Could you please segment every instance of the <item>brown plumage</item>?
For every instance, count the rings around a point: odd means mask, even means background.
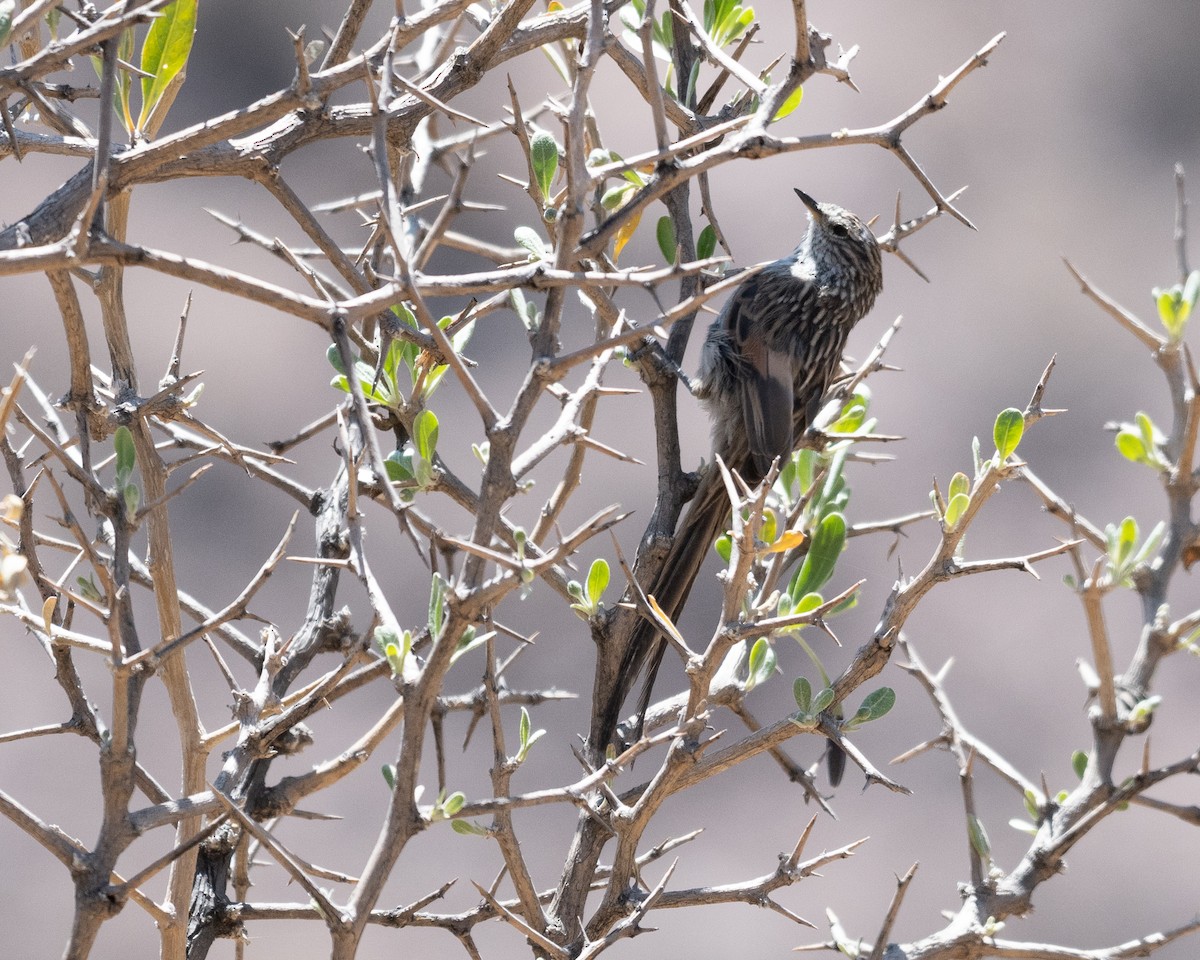
[[[869,227],[853,214],[833,204],[818,203],[800,190],[795,191],[809,211],[808,232],[793,253],[772,263],[738,287],[709,329],[693,391],[705,404],[712,421],[713,450],[751,486],[764,477],[775,458],[786,458],[813,418],[836,371],[850,331],[870,309],[882,287],[881,252]],[[712,543],[724,531],[731,506],[718,470],[709,466],[681,523],[660,575],[648,592],[674,621],[678,617]],[[623,659],[614,695],[608,704],[600,730],[613,740],[623,703],[638,676],[646,674],[632,733],[638,735],[666,644],[649,621],[640,622]]]

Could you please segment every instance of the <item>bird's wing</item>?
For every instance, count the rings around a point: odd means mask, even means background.
[[[742,363],[739,385],[744,424],[755,468],[760,476],[765,474],[775,458],[788,456],[793,448],[793,414],[794,378],[790,353],[770,348],[764,332],[766,323],[782,319],[765,316],[772,305],[763,293],[763,286],[757,276],[739,288],[728,314],[728,327]]]

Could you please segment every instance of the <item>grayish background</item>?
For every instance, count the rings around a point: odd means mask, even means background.
[[[996,411],[1024,404],[1049,357],[1060,357],[1047,400],[1071,412],[1038,426],[1021,448],[1037,472],[1099,524],[1133,514],[1148,528],[1163,512],[1152,474],[1118,458],[1103,424],[1144,409],[1162,421],[1166,395],[1145,352],[1081,296],[1060,261],[1064,254],[1108,292],[1153,322],[1150,287],[1175,282],[1172,165],[1198,166],[1196,40],[1200,35],[1200,4],[1185,0],[1127,4],[1106,0],[862,3],[810,3],[812,21],[844,46],[862,45],[852,71],[862,94],[817,77],[783,131],[802,133],[876,124],[902,112],[1000,30],[1009,34],[990,64],[959,87],[946,111],[921,121],[905,142],[944,191],[970,184],[960,204],[979,232],[943,219],[906,246],[933,282],[927,284],[889,257],[883,298],[852,339],[850,353],[861,358],[897,313],[906,318],[889,359],[905,370],[872,379],[881,430],[909,438],[891,448],[896,464],[852,468],[852,520],[876,519],[925,508],[931,480],[969,467],[971,436],[988,437]],[[861,793],[853,770],[835,800],[839,820],[819,819],[809,852],[871,836],[855,856],[778,897],[822,929],[808,932],[769,912],[738,906],[653,917],[661,932],[620,946],[622,956],[771,957],[824,936],[826,905],[855,933],[874,936],[900,872],[922,862],[892,937],[909,940],[938,928],[968,870],[956,770],[944,753],[891,769],[915,794]],[[1071,784],[1070,751],[1088,746],[1083,690],[1073,663],[1089,655],[1079,608],[1060,581],[1066,562],[1045,564],[1042,581],[1004,573],[936,590],[909,623],[909,636],[930,665],[955,657],[947,688],[966,724],[1034,778],[1043,770],[1052,789]],[[1007,926],[1004,936],[1084,947],[1109,945],[1187,921],[1195,911],[1196,831],[1136,809],[1106,821],[1069,857],[1070,871],[1039,890],[1035,915]],[[196,290],[184,369],[207,371],[201,416],[245,443],[285,436],[335,403],[319,330],[203,289]],[[890,218],[898,190],[909,215],[928,209],[928,199],[899,163],[879,149],[810,152],[720,169],[712,179],[722,225],[741,264],[779,256],[793,246],[805,224],[792,185],[865,214]],[[681,850],[674,886],[745,879],[770,872],[813,812],[765,758],[682,797],[647,835],[650,843],[704,825],[702,838]],[[340,3],[207,0],[186,86],[168,123],[171,130],[245,104],[288,83],[294,71],[285,27],[334,27]],[[173,507],[181,582],[215,608],[233,596],[279,537],[293,506],[220,467]],[[195,180],[137,191],[130,237],[300,286],[261,251],[239,245],[200,209],[212,206],[296,243],[300,236],[263,192],[244,182]],[[4,956],[57,957],[68,932],[72,891],[64,870],[17,828],[0,823]],[[95,751],[63,738],[0,746],[0,786],[86,843],[97,828]],[[312,805],[346,817],[339,824],[287,821],[278,832],[302,857],[353,874],[369,851],[387,797],[377,769],[394,746]],[[457,875],[445,907],[463,910],[477,899],[467,880],[490,883],[499,863],[490,845],[434,828],[407,850],[382,906],[405,903]],[[506,622],[541,635],[511,679],[515,686],[558,683],[587,694],[592,656],[586,628],[552,610],[543,590],[500,611]],[[828,653],[831,670],[843,663],[873,625],[899,563],[914,573],[929,553],[931,530],[918,528],[889,559],[889,539],[855,540],[839,568],[839,583],[869,578],[861,607],[833,624],[848,649]],[[36,344],[35,377],[55,396],[67,388],[62,332],[44,279],[6,279],[2,305],[7,361]],[[8,695],[0,703],[0,731],[64,719],[65,705],[38,645],[6,621],[0,639]],[[186,286],[132,270],[126,280],[144,389],[164,371]],[[1042,514],[1028,489],[1003,489],[967,541],[967,556],[980,558],[1045,548],[1065,531]],[[312,203],[371,188],[371,166],[355,144],[342,141],[288,159],[282,174]],[[938,720],[914,682],[892,665],[880,678],[898,691],[898,709],[857,739],[878,764],[938,732]],[[1195,661],[1172,658],[1158,679],[1166,699],[1154,731],[1153,758],[1166,763],[1195,748]],[[463,222],[501,243],[533,215],[523,194],[494,175],[523,173],[511,144],[496,142],[472,179],[469,196],[508,204],[510,211]],[[595,462],[569,521],[613,500],[638,511],[620,534],[629,551],[650,505],[652,468]],[[534,724],[551,730],[513,785],[522,791],[576,776],[567,737],[584,728],[583,704],[539,707]],[[502,407],[514,393],[529,352],[516,321],[499,313],[480,325],[471,353],[486,359],[485,385]],[[614,69],[600,75],[594,104],[610,146],[631,155],[653,143],[648,113]],[[388,523],[376,523],[369,546],[402,619],[423,620],[423,576]],[[11,223],[77,168],[77,161],[36,158],[3,166],[0,217]],[[552,886],[575,818],[570,811],[541,808],[517,819],[537,883]],[[318,742],[293,770],[337,753],[386,706],[390,693],[381,686],[317,719]],[[1006,821],[1024,815],[1018,797],[984,774],[976,791],[1000,868],[1012,868],[1025,844]],[[608,401],[597,437],[652,462],[645,397]],[[252,957],[319,957],[328,949],[319,924],[254,924]],[[149,686],[140,753],[164,783],[175,783],[174,733],[161,689]],[[307,570],[287,568],[274,578],[255,608],[287,634],[302,620]],[[443,455],[469,479],[476,421],[450,382],[434,404],[445,425],[461,414],[459,433],[443,428]],[[103,932],[95,957],[153,956],[158,939],[133,904]],[[372,931],[361,955],[462,955],[446,933]],[[482,797],[489,746],[480,738],[460,757],[464,721],[448,723],[452,787]],[[189,653],[210,730],[226,721],[229,698],[204,652]],[[787,679],[756,694],[760,717],[786,712],[790,679],[809,665],[786,640],[778,646]],[[537,55],[508,66],[527,106],[560,85]],[[1116,596],[1107,609],[1119,666],[1137,643],[1135,599]],[[295,473],[311,485],[328,481],[336,462],[325,437],[298,450]],[[481,117],[496,118],[506,100],[499,75],[455,104]],[[519,935],[493,922],[479,936],[486,957],[529,956]],[[685,399],[686,451],[693,462],[708,451],[702,413]],[[256,898],[303,900],[272,866],[259,873]],[[785,3],[761,3],[767,38],[791,36]],[[697,595],[683,625],[702,637],[718,600]],[[646,225],[621,259],[626,265],[660,258]],[[165,834],[141,841],[122,865],[132,870],[165,848]],[[106,668],[82,657],[93,694],[106,710]],[[1173,592],[1176,613],[1197,603],[1196,585],[1184,578]],[[627,293],[622,302],[640,321],[652,316],[649,298]],[[332,222],[346,242],[362,241],[362,230],[348,216]],[[1195,804],[1195,784],[1174,784],[1163,796]],[[556,464],[520,509],[531,520]],[[458,666],[457,690],[478,680],[478,661]],[[1195,956],[1194,940],[1161,951],[1162,960]],[[477,260],[443,258],[438,270],[478,268]],[[292,552],[307,552],[310,535],[303,519]],[[749,59],[761,65],[777,50],[769,39]],[[449,508],[437,513],[452,530],[467,519]],[[795,755],[815,759],[816,741],[793,744]],[[347,587],[344,599],[364,617],[362,597]],[[142,630],[151,630],[152,606],[141,603]],[[627,370],[609,382],[636,384]]]

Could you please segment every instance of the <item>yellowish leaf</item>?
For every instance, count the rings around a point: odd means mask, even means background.
[[[681,645],[686,645],[682,636],[672,621],[662,609],[653,596],[647,596],[647,600],[654,613],[659,626],[667,632]]]
[[[614,243],[614,263],[618,260],[621,253],[624,247],[632,237],[640,222],[641,216],[640,210],[627,220],[617,232]]]
[[[768,547],[763,552],[767,554],[774,553],[782,553],[800,546],[805,540],[804,534],[799,531],[787,531],[780,536],[777,540]]]
[[[52,618],[57,604],[57,594],[47,598],[43,605],[42,614],[45,630],[48,635],[52,633],[53,622]]]

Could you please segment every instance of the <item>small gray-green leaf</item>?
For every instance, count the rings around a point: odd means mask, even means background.
[[[995,421],[994,432],[994,437],[998,458],[1001,463],[1011,454],[1015,451],[1022,437],[1024,428],[1024,421],[1022,413],[1015,408],[1008,408],[1000,413]]]
[[[131,432],[126,426],[119,426],[115,432],[114,439],[116,482],[119,489],[125,487],[132,474],[136,461],[136,454]]]
[[[340,352],[335,344],[330,344],[326,352],[326,356],[327,360],[334,369],[344,377],[347,373],[345,366],[342,360]]]
[[[558,146],[553,136],[547,132],[541,131],[534,135],[530,141],[531,162],[536,179],[543,198],[547,198],[550,194],[553,181],[557,171],[559,158]]]
[[[971,815],[968,819],[968,825],[971,845],[979,857],[986,860],[990,860],[990,842],[986,831],[980,819]]]
[[[812,713],[819,713],[827,709],[832,703],[834,699],[834,691],[829,687],[825,687],[815,697],[812,704]]]
[[[1072,768],[1078,778],[1082,779],[1085,771],[1087,767],[1089,758],[1087,753],[1083,751],[1077,750],[1073,752],[1071,760]]]
[[[122,493],[125,504],[125,513],[127,518],[131,518],[136,515],[140,501],[140,489],[135,483],[126,483],[122,489]]]
[[[863,723],[878,719],[886,715],[894,706],[896,698],[893,688],[883,687],[874,691],[865,698],[859,709],[858,714],[866,714]]]
[[[440,636],[444,622],[445,581],[440,574],[435,573],[431,580],[431,587],[427,618],[427,624],[432,638],[436,640]]]
[[[519,226],[514,231],[514,239],[516,243],[528,251],[533,259],[545,259],[547,252],[547,248],[540,235],[534,230],[527,226]]]
[[[715,230],[711,224],[707,224],[702,230],[698,238],[696,246],[697,257],[702,260],[708,259],[713,256],[715,252],[717,239]]]
[[[801,713],[807,716],[812,714],[812,692],[810,682],[804,677],[798,677],[793,684],[793,693],[795,701]]]

